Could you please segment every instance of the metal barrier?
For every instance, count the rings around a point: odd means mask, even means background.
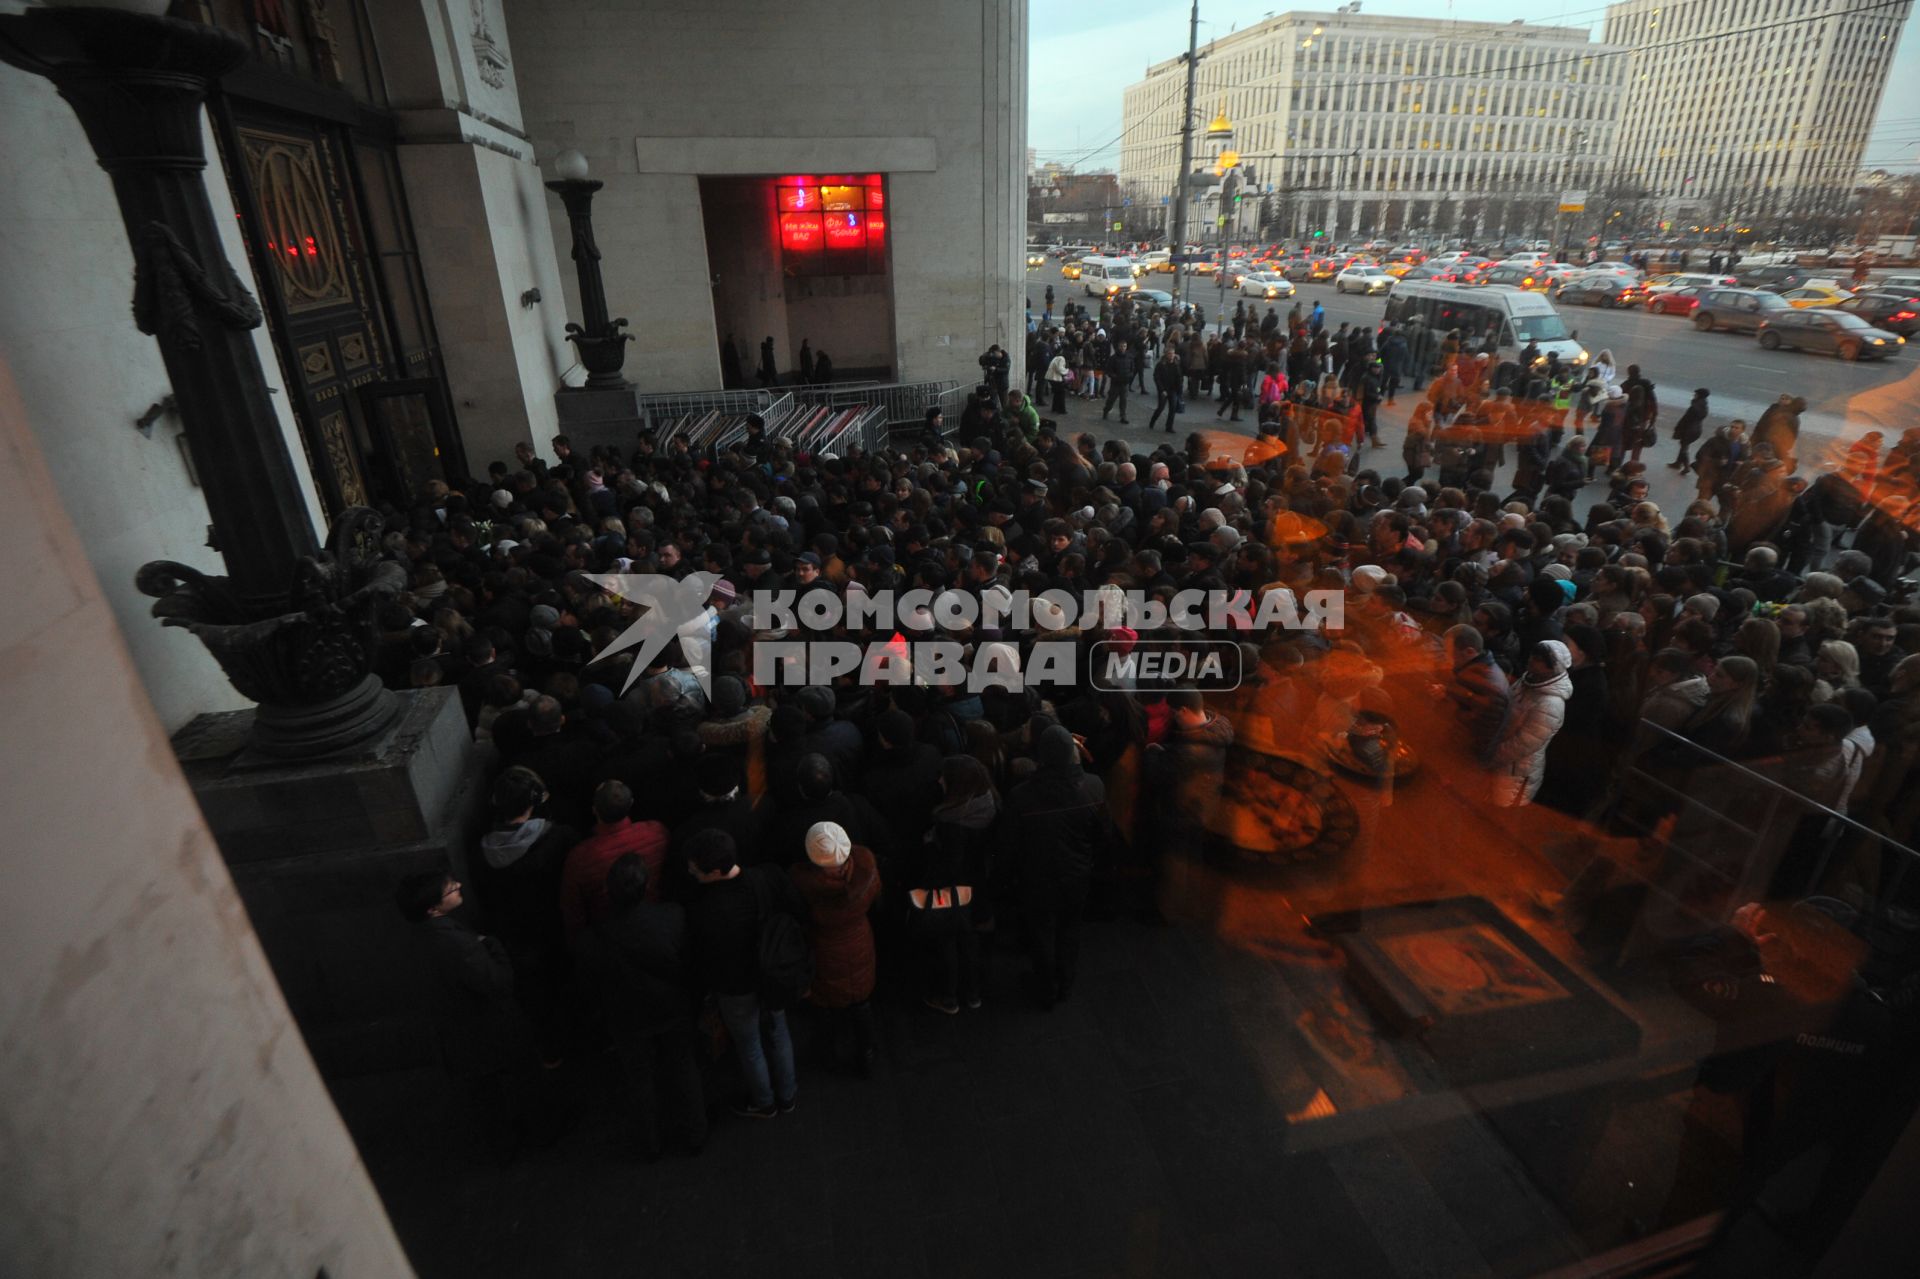
[[[789,392],[761,388],[713,391],[653,393],[636,395],[636,407],[642,418],[657,430],[657,423],[715,412],[742,415],[756,412],[766,416],[778,400],[791,398]]]
[[[923,420],[927,409],[937,404],[946,407],[956,395],[964,397],[963,383],[953,380],[898,384],[834,384],[826,386],[795,388],[794,395],[802,403],[838,408],[862,405],[876,407],[888,425],[916,424]]]

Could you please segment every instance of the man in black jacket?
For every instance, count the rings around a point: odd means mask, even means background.
[[[1167,432],[1171,434],[1175,429],[1175,419],[1182,392],[1183,371],[1177,351],[1170,344],[1154,369],[1154,381],[1157,394],[1156,405],[1149,422],[1150,431],[1156,425],[1163,410],[1167,413]]]
[[[732,838],[720,830],[707,830],[689,842],[689,865],[698,886],[687,909],[693,957],[705,987],[715,996],[748,1089],[747,1101],[734,1107],[735,1113],[749,1118],[768,1118],[792,1110],[797,1089],[792,1043],[783,1009],[765,1007],[761,1001],[760,940],[765,921],[776,911],[801,919],[808,912],[789,878],[775,866],[740,867]]]
[[[539,1079],[532,1032],[518,1000],[515,968],[499,938],[479,933],[457,913],[464,904],[464,885],[443,870],[409,874],[395,888],[395,904],[411,925],[431,974],[430,998],[442,1062],[472,1116],[481,1138],[497,1158],[508,1159],[524,1138],[539,1136]]]
[[[1008,806],[1017,845],[1016,877],[1022,910],[1024,938],[1033,967],[1033,994],[1044,1009],[1069,996],[1077,970],[1079,939],[1094,862],[1113,837],[1103,782],[1083,770],[1077,742],[1069,730],[1055,723],[1043,731],[1036,746],[1037,773],[1011,793]]]
[[[628,853],[612,863],[605,880],[611,914],[583,935],[577,953],[578,970],[596,1004],[627,1077],[642,1152],[649,1160],[660,1155],[663,1105],[671,1128],[690,1154],[704,1145],[707,1127],[704,1096],[695,1055],[688,931],[685,911],[679,904],[647,901],[648,873],[644,860]]]
[[[882,713],[876,719],[877,750],[860,789],[886,822],[895,848],[905,855],[916,857],[931,820],[931,812],[940,799],[941,756],[934,747],[917,740],[912,716],[896,708]]]
[[[1122,425],[1128,423],[1127,412],[1128,385],[1133,373],[1133,360],[1126,341],[1122,340],[1116,344],[1104,367],[1107,376],[1108,390],[1102,417],[1105,421],[1117,402],[1120,408]]]

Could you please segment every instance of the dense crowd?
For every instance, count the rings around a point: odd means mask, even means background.
[[[1740,768],[1826,816],[1823,887],[1869,901],[1889,884],[1877,846],[1847,831],[1911,835],[1920,755],[1920,608],[1903,604],[1920,430],[1887,448],[1873,435],[1831,457],[1804,457],[1792,399],[1750,424],[1714,420],[1705,388],[1671,422],[1675,467],[1698,473],[1698,500],[1672,513],[1646,499],[1645,459],[1663,430],[1655,388],[1631,365],[1498,358],[1472,334],[1326,324],[1322,311],[1143,314],[1124,303],[1035,325],[1020,389],[997,348],[964,412],[881,454],[803,455],[759,429],[714,455],[643,434],[634,450],[518,454],[394,517],[387,550],[410,566],[412,597],[387,605],[379,661],[390,685],[456,688],[475,735],[493,746],[489,832],[456,874],[423,873],[398,886],[399,906],[429,944],[447,1061],[495,1114],[525,1116],[542,1071],[585,1043],[611,1043],[627,1072],[643,1150],[703,1142],[717,1053],[739,1068],[738,1114],[771,1118],[797,1103],[793,1014],[825,1058],[859,1073],[873,1066],[875,992],[947,1017],[1016,992],[1046,1008],[1072,996],[1088,912],[1158,918],[1181,860],[1203,856],[1236,750],[1333,741],[1375,792],[1392,784],[1398,742],[1416,740],[1451,789],[1493,810],[1543,804],[1605,832],[1647,833],[1686,819],[1678,794],[1701,769]],[[1345,593],[1341,628],[1204,633],[1239,645],[1248,676],[1232,694],[1105,692],[1086,681],[1020,689],[935,685],[764,687],[754,681],[753,647],[779,635],[751,607],[754,591],[1092,592],[1111,587],[1165,601],[1179,591]],[[601,575],[714,573],[706,668],[670,643],[638,671],[617,641],[635,613]],[[1177,437],[1146,452],[1062,431],[1039,407],[1086,394],[1120,410],[1150,385],[1153,428],[1198,411],[1256,420],[1255,435]],[[1030,630],[959,628],[949,638],[1018,663],[1036,639],[1129,646],[1167,636],[1102,616],[1055,628],[1038,613]],[[1753,900],[1807,891],[1798,847],[1738,888]],[[1397,457],[1382,439],[1377,409],[1404,396],[1416,401]],[[997,971],[1018,944],[1023,983]]]

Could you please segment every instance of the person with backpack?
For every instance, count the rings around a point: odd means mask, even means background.
[[[747,1098],[732,1108],[741,1117],[768,1119],[793,1110],[797,1088],[792,1042],[784,1011],[803,996],[812,982],[811,961],[802,926],[807,907],[784,872],[772,865],[741,867],[734,839],[724,829],[708,828],[688,842],[687,856],[696,887],[687,907],[689,935],[698,970],[716,1002],[746,1084]]]
[[[874,938],[868,914],[881,889],[880,877],[872,850],[854,844],[843,826],[831,821],[815,822],[805,837],[807,860],[791,867],[792,884],[807,905],[809,920],[806,931],[813,953],[814,975],[805,1000],[827,1015],[833,1031],[827,1037],[829,1050],[837,1049],[841,1028],[851,1029],[854,1066],[863,1077],[870,1076],[875,1053],[874,1023],[870,1000],[876,981]]]

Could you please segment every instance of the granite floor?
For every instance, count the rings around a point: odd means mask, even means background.
[[[998,952],[987,1006],[951,1019],[913,1005],[904,991],[883,992],[881,1062],[871,1081],[834,1071],[803,1037],[799,1108],[770,1123],[718,1115],[703,1155],[644,1164],[622,1144],[611,1062],[590,1052],[572,1058],[559,1078],[583,1103],[582,1118],[559,1144],[502,1167],[477,1155],[435,1075],[342,1081],[336,1093],[416,1267],[423,1276],[786,1276],[1523,1275],[1547,1271],[1656,1225],[1673,1208],[1671,1184],[1645,1171],[1672,1168],[1687,1097],[1622,1093],[1494,1114],[1467,1111],[1402,1123],[1391,1111],[1289,1122],[1314,1097],[1323,1068],[1297,1032],[1304,994],[1286,947],[1251,947],[1206,929],[1122,920],[1088,925],[1082,978],[1072,1000],[1046,1013],[1017,994],[1024,965],[1010,946]]]

